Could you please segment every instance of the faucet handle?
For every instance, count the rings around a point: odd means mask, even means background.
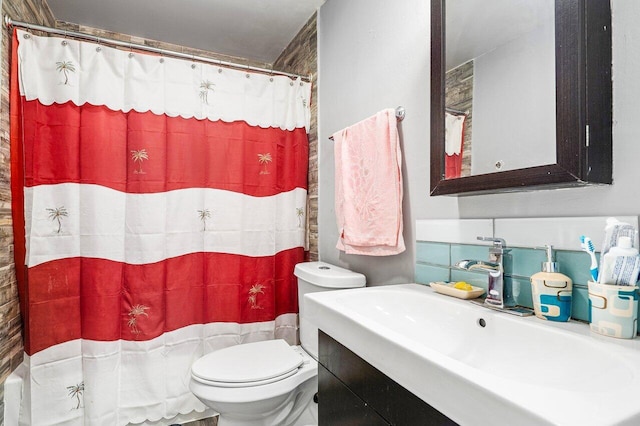
[[[506,242],[505,240],[501,238],[491,237],[485,237],[479,236],[478,235],[477,240],[484,241],[488,241],[493,242],[493,247],[495,248],[502,249],[506,248]]]

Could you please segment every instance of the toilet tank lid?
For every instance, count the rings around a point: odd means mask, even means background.
[[[323,262],[315,261],[317,262],[308,262],[300,263],[295,266],[294,274],[299,278],[319,287],[332,288],[349,288],[364,287],[366,283],[366,279],[364,275],[353,271]]]

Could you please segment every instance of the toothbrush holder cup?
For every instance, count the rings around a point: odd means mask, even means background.
[[[631,339],[636,337],[637,331],[638,305],[638,286],[623,286],[603,284],[590,281],[588,283],[589,301],[589,317],[590,327],[592,331],[603,335],[620,338]]]

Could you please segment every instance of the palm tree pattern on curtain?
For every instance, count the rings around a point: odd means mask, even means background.
[[[56,63],[56,68],[59,72],[63,73],[65,79],[63,84],[68,86],[69,82],[69,73],[71,72],[75,73],[75,66],[72,62],[68,61],[59,61],[57,62]]]
[[[296,210],[296,215],[298,219],[298,227],[302,227],[303,226],[302,221],[304,217],[304,208],[302,207],[297,207]]]
[[[260,174],[268,174],[270,173],[267,168],[267,165],[272,162],[272,157],[270,153],[264,153],[262,154],[258,154],[258,158],[259,164],[263,165],[263,169],[260,172]]]
[[[23,386],[22,422],[77,425],[143,423],[206,408],[188,389],[191,362],[213,349],[248,341],[281,338],[296,344],[297,304],[294,264],[304,260],[304,219],[306,205],[310,84],[284,76],[253,74],[202,64],[192,68],[192,62],[125,51],[74,40],[33,36],[24,39],[24,32],[16,30],[13,43],[12,98],[11,159],[24,158],[12,165],[12,205],[17,263],[26,266],[17,270],[25,324],[24,363],[28,375]],[[42,380],[43,371],[56,380]]]
[[[258,295],[264,294],[264,286],[260,284],[255,284],[250,288],[249,293],[248,299],[251,309],[262,309],[262,308],[259,304],[258,299]]]
[[[134,173],[139,174],[144,174],[143,170],[142,169],[142,162],[149,159],[148,154],[145,149],[141,149],[139,150],[133,150],[131,151],[131,155],[133,162],[138,164],[138,168],[134,170]]]
[[[203,231],[206,231],[206,223],[207,219],[211,218],[211,213],[208,209],[204,209],[202,210],[198,210],[198,213],[199,217],[203,224]]]
[[[138,317],[143,316],[148,317],[148,315],[145,311],[151,308],[146,306],[138,304],[138,305],[133,306],[129,312],[129,319],[127,324],[131,330],[132,333],[136,335],[142,333],[138,327]]]
[[[76,400],[76,405],[72,409],[76,410],[80,409],[81,405],[81,397],[84,391],[84,382],[79,383],[79,384],[67,387],[68,393],[68,394],[71,398]]]
[[[57,226],[56,233],[60,234],[62,230],[62,218],[68,216],[68,212],[63,206],[56,208],[47,208],[48,215],[50,220],[57,222]]]
[[[202,102],[208,105],[209,104],[208,95],[211,90],[212,93],[215,85],[215,84],[209,81],[210,80],[201,81],[199,95]]]

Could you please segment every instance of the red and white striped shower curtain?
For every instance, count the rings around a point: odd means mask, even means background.
[[[282,337],[295,342],[297,304],[294,265],[303,260],[307,178],[310,83],[281,76],[261,75],[53,37],[40,37],[18,30],[14,33],[12,91],[12,181],[17,267],[25,335],[23,422],[35,425],[117,425],[165,418],[206,408],[187,389],[192,361],[212,350],[244,342]]]

